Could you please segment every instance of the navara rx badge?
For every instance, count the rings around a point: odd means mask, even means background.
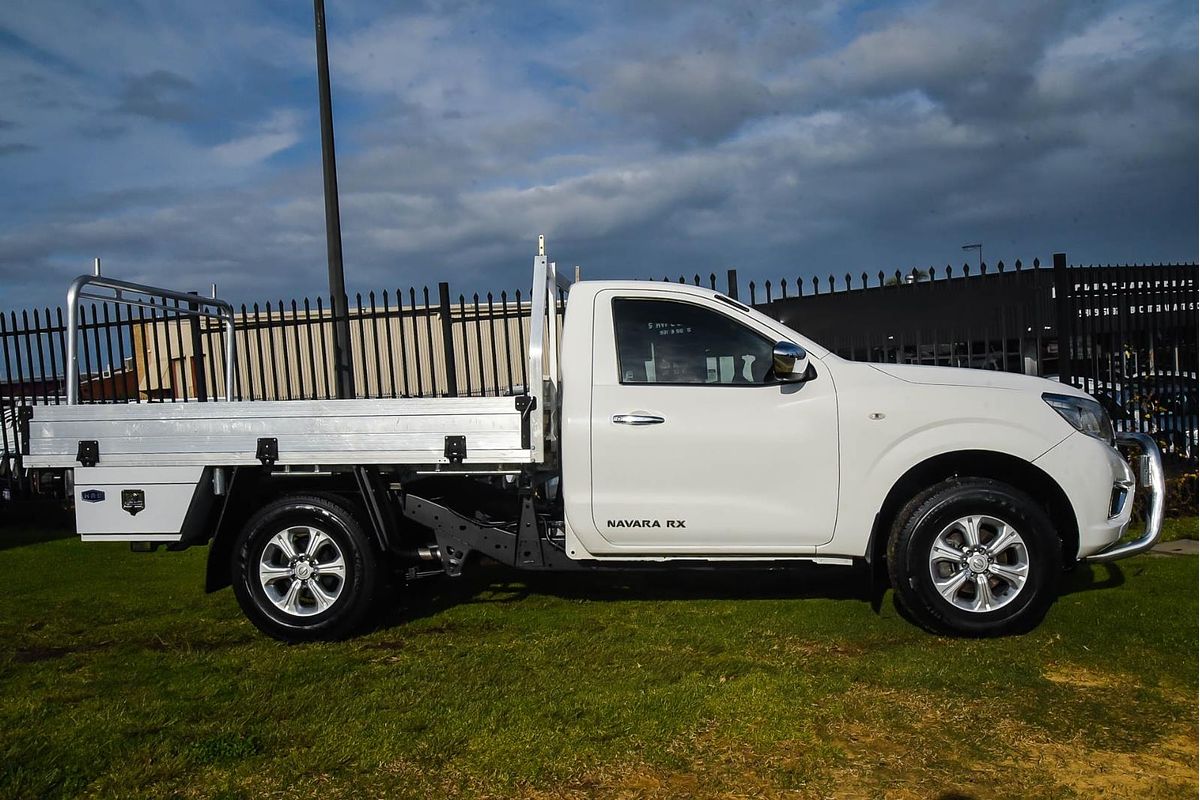
[[[122,490],[121,497],[121,501],[122,509],[135,516],[145,508],[145,495],[143,490],[137,489]]]
[[[83,501],[91,503],[95,503],[102,502],[105,498],[105,492],[98,490],[86,490],[81,492],[80,496]]]

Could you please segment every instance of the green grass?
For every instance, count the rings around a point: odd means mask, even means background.
[[[1195,539],[1200,538],[1200,519],[1193,517],[1170,518],[1165,520],[1159,540],[1164,542],[1185,539]]]
[[[496,568],[415,588],[378,630],[346,643],[288,647],[264,638],[243,619],[230,592],[202,594],[205,550],[135,555],[123,548],[0,528],[0,797],[584,797],[981,797],[1196,796],[1197,558],[1151,555],[1074,572],[1042,627],[1023,637],[978,641],[933,637],[900,618],[888,595],[874,611],[858,571],[832,567],[796,574],[526,576]]]

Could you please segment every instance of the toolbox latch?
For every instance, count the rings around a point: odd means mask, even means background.
[[[99,456],[98,441],[94,440],[79,440],[76,460],[84,467],[93,467],[99,462]]]
[[[444,455],[452,464],[461,464],[465,458],[467,453],[465,436],[445,436],[445,444]]]
[[[264,467],[272,467],[278,460],[279,455],[277,438],[271,437],[257,438],[256,458],[261,462]]]

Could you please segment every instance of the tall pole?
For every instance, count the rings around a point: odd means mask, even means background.
[[[354,398],[354,383],[352,371],[347,301],[343,264],[331,99],[324,5],[323,0],[314,0],[315,30],[316,40],[325,207],[328,263],[328,280],[334,318],[333,331],[333,351],[336,392],[339,399]]]

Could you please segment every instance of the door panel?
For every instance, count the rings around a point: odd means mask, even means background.
[[[837,423],[834,385],[818,362],[816,379],[800,384],[776,384],[768,375],[773,334],[735,316],[738,311],[689,300],[684,310],[646,304],[656,295],[648,291],[641,306],[631,306],[638,292],[601,292],[596,297],[591,409],[591,476],[592,524],[609,551],[653,553],[735,553],[778,552],[826,543],[831,537],[837,508],[838,477]],[[614,327],[614,307],[623,321]]]

